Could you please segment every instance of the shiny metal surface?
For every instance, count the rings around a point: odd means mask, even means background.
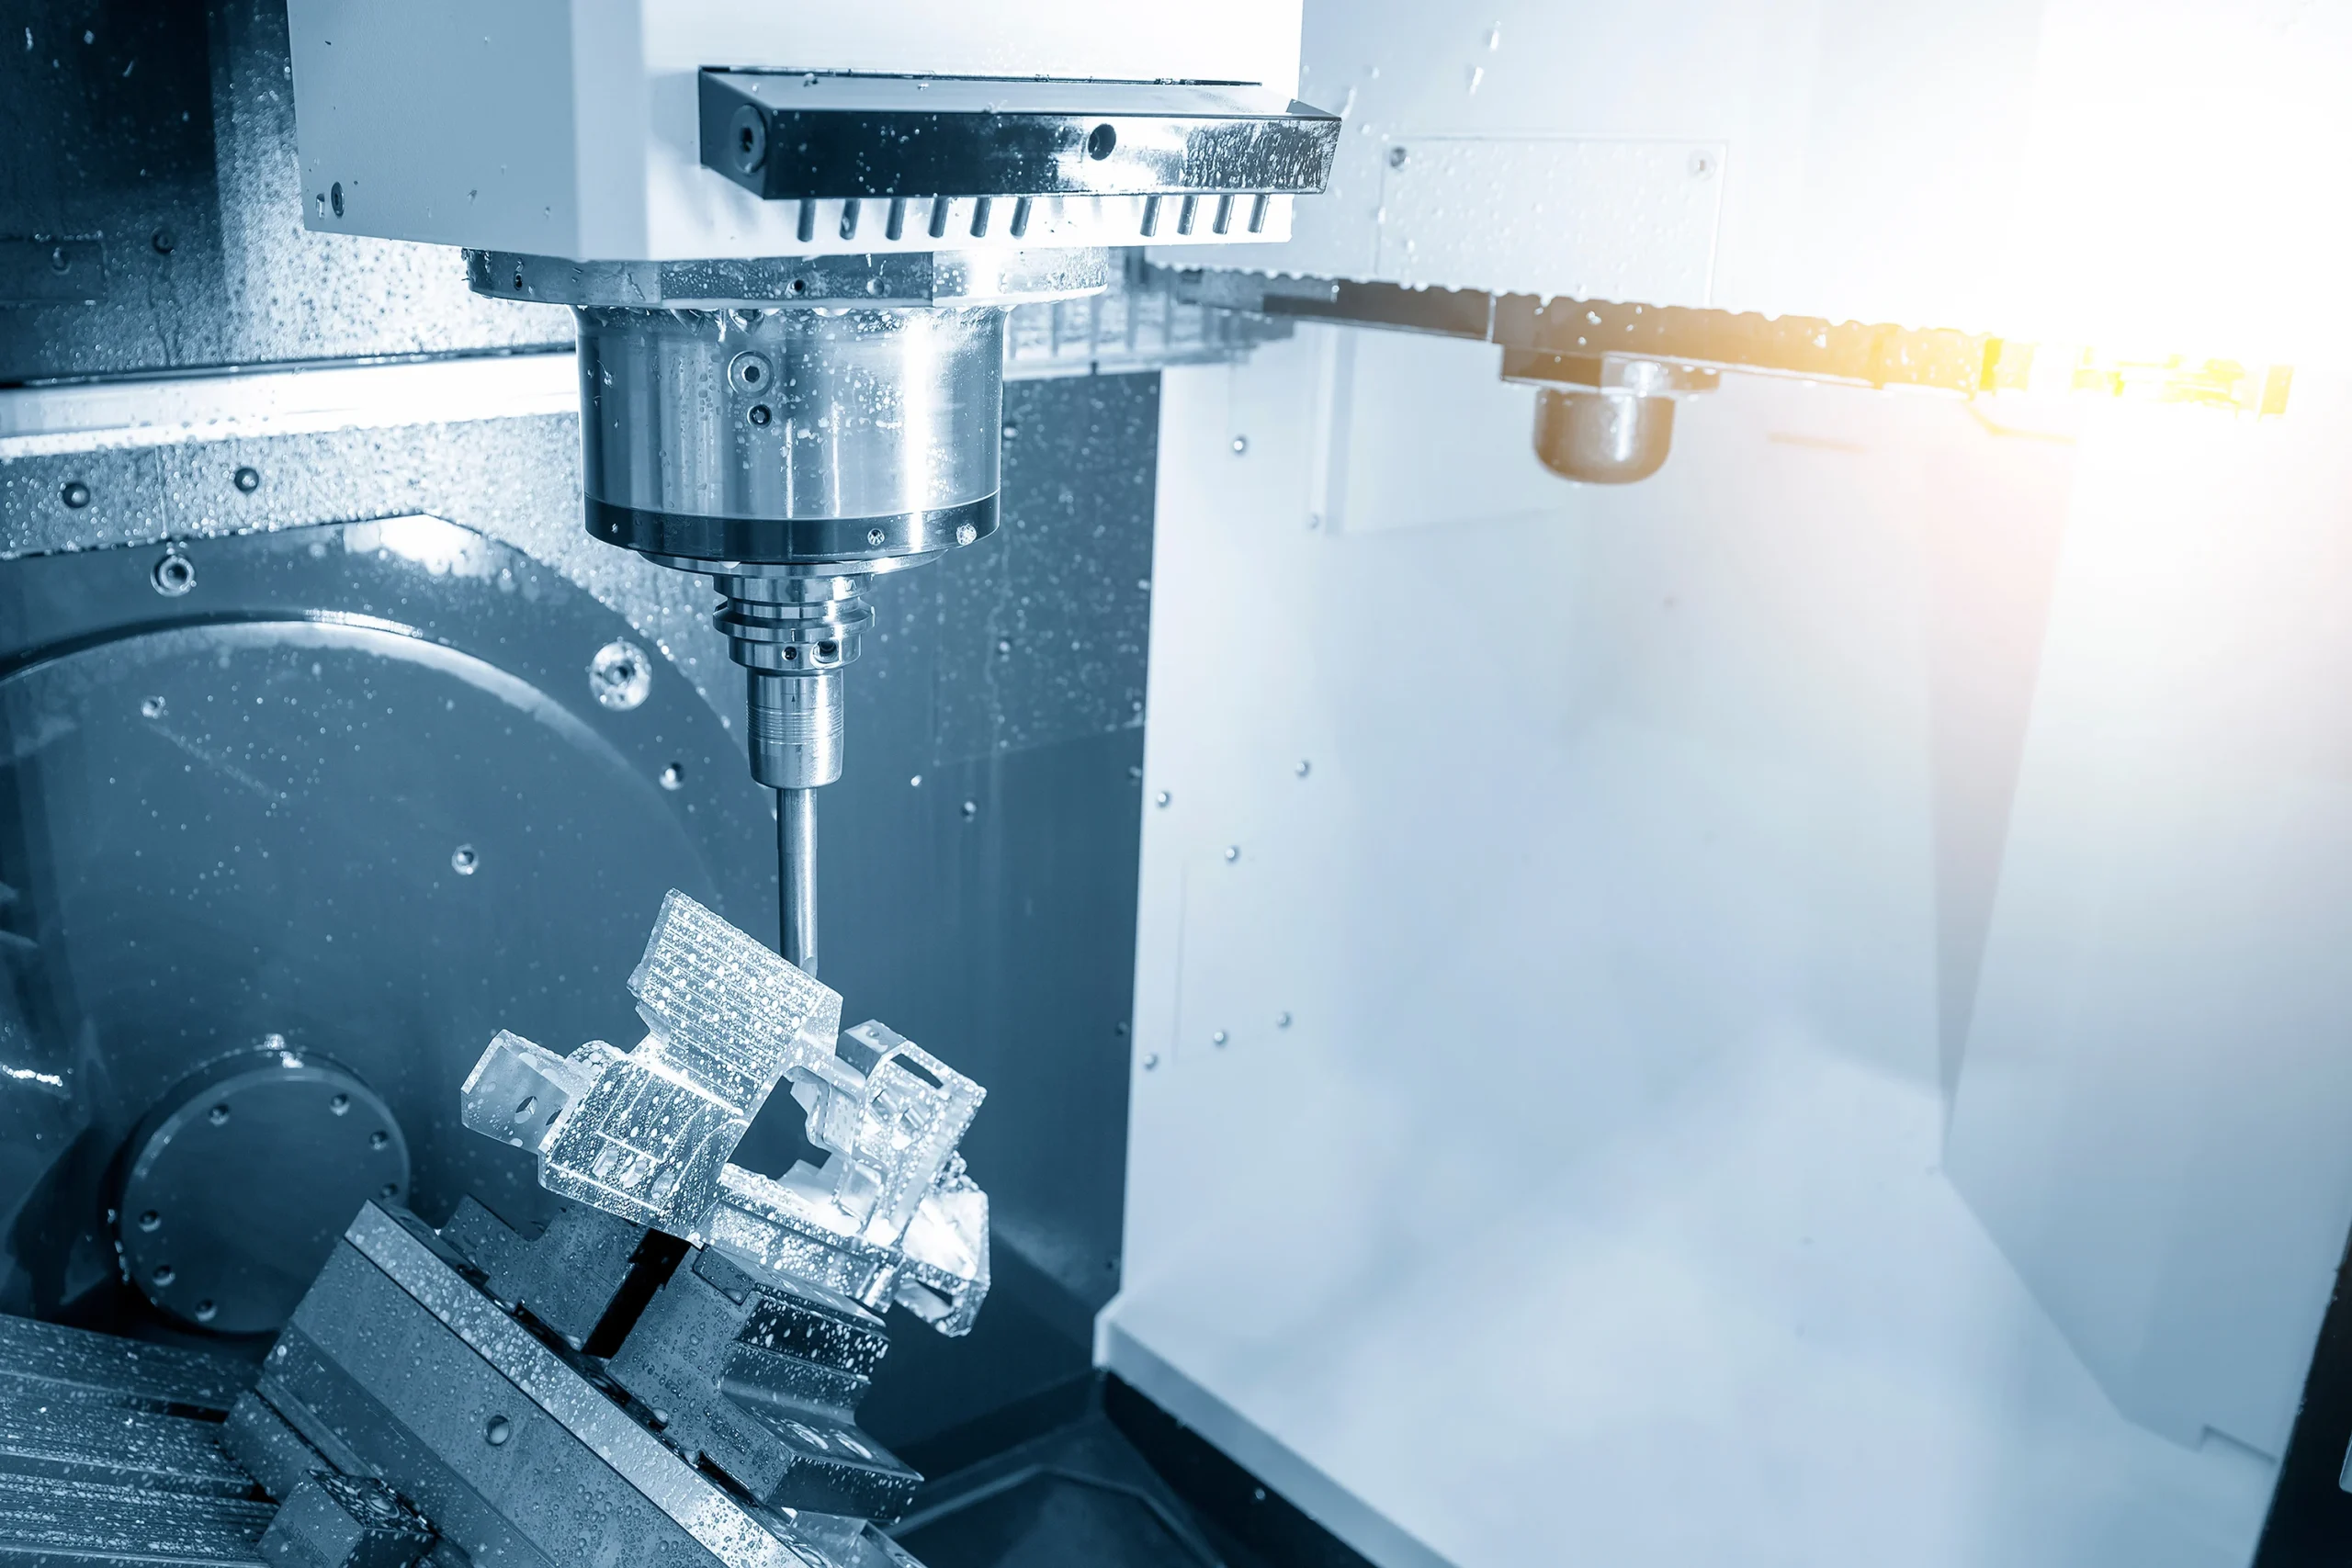
[[[1537,397],[1533,435],[1535,455],[1551,472],[1579,483],[1628,484],[1651,477],[1663,465],[1670,450],[1675,400],[1668,396],[1644,396],[1620,389],[1576,390],[1546,387]]]
[[[843,713],[842,675],[838,668],[813,673],[777,675],[753,671],[748,681],[752,768],[754,778],[768,787],[787,791],[805,791],[835,782],[842,775],[843,756]]]
[[[464,252],[468,279],[475,293],[491,298],[592,308],[672,309],[773,308],[777,305],[831,305],[865,309],[937,306],[1012,305],[1075,299],[1102,291],[1117,276],[1108,251],[1099,245],[1055,249],[961,251],[951,249],[854,254],[650,261],[577,261],[560,257],[476,250]]]
[[[994,529],[1005,317],[1001,310],[830,310],[794,309],[717,311],[581,310],[583,479],[592,533],[641,552],[695,561],[815,564],[873,561],[944,549]]]
[[[817,896],[817,798],[813,787],[788,787],[777,792],[780,925],[779,951],[786,960],[814,976],[819,968]],[[833,707],[836,751],[839,739],[839,705]],[[817,685],[816,682],[792,681],[786,685]]]
[[[540,1186],[571,1201],[728,1253],[746,1268],[847,1296],[879,1313],[895,1301],[950,1337],[968,1333],[989,1285],[987,1197],[969,1178],[958,1147],[987,1091],[910,1040],[873,1020],[842,1031],[839,996],[683,894],[668,895],[630,986],[651,1032],[627,1054],[593,1039],[563,1057],[503,1029],[485,1049],[461,1090],[467,1127],[536,1156]],[[806,1134],[822,1164],[797,1161],[779,1179],[738,1168],[729,1158],[780,1083],[806,1114]]]

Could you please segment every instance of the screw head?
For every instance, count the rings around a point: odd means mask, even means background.
[[[644,704],[650,693],[652,673],[650,660],[641,649],[623,639],[616,639],[601,647],[593,657],[588,671],[591,692],[600,705],[612,711],[630,711]]]
[[[878,526],[867,530],[866,540],[870,547],[880,547],[885,544],[887,537],[886,531]]]
[[[956,535],[956,543],[960,546],[968,546],[978,538],[978,530],[974,525],[967,523],[958,525]]]
[[[756,426],[765,426],[771,423],[772,412],[766,404],[755,404],[748,410],[747,417],[750,423]]]
[[[155,563],[151,571],[151,582],[155,592],[166,597],[181,597],[191,592],[196,585],[197,574],[193,562],[175,549],[168,552]]]

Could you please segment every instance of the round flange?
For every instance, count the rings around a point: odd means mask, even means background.
[[[282,1326],[340,1235],[367,1200],[401,1201],[410,1190],[408,1142],[387,1104],[356,1077],[333,1064],[277,1049],[233,1057],[183,1082],[134,1133],[117,1206],[119,1251],[127,1276],[159,1309],[187,1324],[225,1335],[273,1331]]]

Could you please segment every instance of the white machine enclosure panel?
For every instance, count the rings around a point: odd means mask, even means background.
[[[766,202],[700,164],[697,73],[709,65],[909,74],[1244,82],[1295,91],[1300,35],[1298,3],[1216,0],[1178,9],[1032,0],[978,7],[903,0],[839,6],[755,6],[665,0],[291,0],[289,24],[308,224],[314,229],[587,260],[691,259],[934,248],[920,229],[891,247],[868,225],[854,243],[840,240],[838,203],[809,243],[798,240],[797,203]],[[1028,244],[1132,243],[1139,234],[1095,232],[1095,219],[1119,204],[1108,198],[1041,199]],[[1275,199],[1263,238],[1287,236],[1292,201]],[[1201,232],[1203,244],[1238,239]]]
[[[2343,386],[2307,378],[2286,421],[2144,405],[1907,396],[1741,378],[1680,405],[1675,456],[1656,479],[1613,491],[1551,481],[1522,456],[1532,389],[1498,387],[1492,348],[1314,327],[1239,368],[1172,371],[1165,379],[1125,1285],[1100,1325],[1099,1354],[1386,1566],[1559,1562],[1945,1568],[2234,1568],[2251,1551],[2352,1209],[2352,1074],[2331,1067],[2352,1024],[2352,979],[2330,961],[2352,916],[2352,733],[2337,716],[2348,556],[2324,538],[2341,510]]]
[[[1593,298],[2003,333],[2028,340],[2292,361],[2320,343],[2352,346],[2352,310],[2332,273],[2348,238],[2337,173],[2352,159],[2352,7],[2268,0],[1661,0],[1639,6],[1508,0],[1476,11],[1413,0],[1310,0],[1300,93],[1349,122],[1328,197],[1302,207],[1292,243],[1234,254],[1225,265],[1311,276],[1542,293],[1585,282]],[[1666,186],[1470,176],[1451,191],[1398,194],[1388,160],[1438,138],[1525,148],[1546,139],[1723,147],[1713,271],[1654,264],[1682,241],[1652,229]]]
[[[1435,136],[1391,146],[1383,180],[1377,275],[1401,283],[1615,300],[1704,299],[1710,297],[1724,147],[1721,143],[1567,137],[1526,138]],[[1496,233],[1498,220],[1539,229],[1551,243],[1539,254],[1518,254]]]

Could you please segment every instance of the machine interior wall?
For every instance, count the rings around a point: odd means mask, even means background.
[[[1529,390],[1495,384],[1491,348],[1318,328],[1238,367],[1172,372],[1166,380],[1139,945],[1125,1288],[1102,1320],[1097,1354],[1384,1562],[1507,1563],[1533,1539],[1592,1562],[2229,1566],[2253,1550],[2351,1214],[2339,1057],[2352,992],[2317,952],[2341,930],[2352,738],[2339,716],[2335,425],[2346,389],[2312,376],[2286,422],[2171,407],[1911,397],[1749,378],[1683,404],[1674,462],[1625,491],[1566,487],[1526,455]],[[1252,680],[1183,653],[1249,639]]]

